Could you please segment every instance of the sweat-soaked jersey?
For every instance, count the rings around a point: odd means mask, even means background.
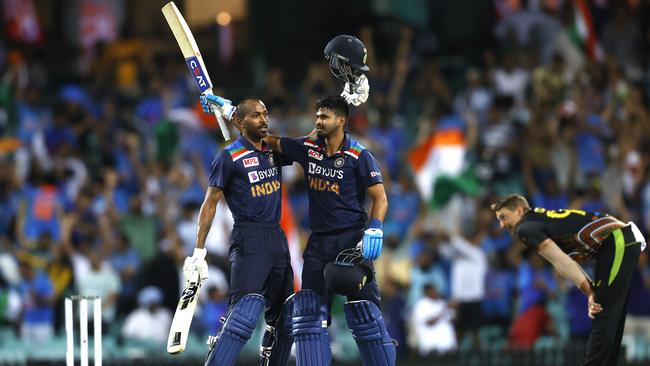
[[[550,210],[543,208],[534,208],[525,214],[515,229],[515,235],[526,245],[536,249],[543,241],[549,238],[553,240],[560,248],[564,252],[576,260],[594,257],[601,245],[603,240],[615,229],[623,227],[625,224],[613,217],[602,213],[568,209],[560,210]]]

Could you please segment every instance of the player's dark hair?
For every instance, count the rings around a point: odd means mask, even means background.
[[[327,96],[320,99],[316,102],[315,109],[318,110],[324,108],[331,110],[338,115],[344,116],[347,124],[350,114],[350,108],[344,98],[339,96]]]
[[[243,99],[237,104],[235,114],[238,118],[243,119],[246,115],[249,112],[251,103],[256,102],[260,102],[260,99],[252,97],[247,98]]]
[[[530,209],[530,205],[524,196],[513,194],[503,197],[495,203],[490,206],[491,210],[495,212],[503,208],[506,208],[513,211],[520,207],[527,208],[525,209]]]

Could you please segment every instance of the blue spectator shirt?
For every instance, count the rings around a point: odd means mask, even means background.
[[[48,323],[53,324],[54,318],[54,309],[52,305],[46,305],[38,304],[36,297],[45,298],[53,296],[54,292],[53,286],[48,276],[43,271],[37,270],[33,279],[29,280],[23,280],[20,285],[20,291],[23,302],[24,309],[23,316],[23,321],[27,324],[39,324]]]
[[[295,161],[301,164],[303,168],[309,196],[309,219],[312,232],[320,233],[366,225],[367,214],[364,208],[366,190],[369,186],[383,182],[381,172],[376,161],[371,152],[346,133],[343,142],[342,149],[331,156],[326,156],[326,144],[324,138],[313,139],[306,137],[295,139],[282,137],[280,141],[282,152]]]
[[[209,181],[209,186],[221,188],[234,218],[235,222],[278,223],[280,219],[282,198],[281,189],[282,182],[281,175],[281,166],[292,164],[291,160],[270,151],[264,143],[261,151],[241,135],[237,140],[218,153],[212,163]]]

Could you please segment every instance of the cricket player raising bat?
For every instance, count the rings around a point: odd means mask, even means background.
[[[185,259],[184,274],[188,280],[196,278],[197,271],[202,279],[207,276],[205,263],[206,251],[204,244],[219,201],[225,199],[234,217],[234,225],[231,236],[229,261],[231,268],[229,307],[224,323],[217,335],[208,339],[210,348],[206,363],[210,366],[229,366],[234,364],[242,348],[252,335],[260,315],[265,311],[267,327],[262,346],[262,365],[286,365],[293,341],[291,333],[291,317],[293,297],[293,274],[287,240],[279,224],[281,212],[282,192],[281,166],[293,164],[291,160],[280,154],[272,152],[262,140],[267,134],[268,124],[268,110],[262,101],[254,99],[245,99],[234,108],[226,108],[233,114],[226,117],[241,131],[241,136],[216,155],[210,169],[209,185],[199,213],[196,247],[193,255]],[[231,104],[226,100],[219,100],[223,104]]]

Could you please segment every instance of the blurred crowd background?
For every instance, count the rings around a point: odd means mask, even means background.
[[[384,251],[375,264],[389,333],[399,342],[400,364],[432,362],[490,349],[505,365],[510,350],[561,350],[586,341],[591,327],[584,295],[555,272],[538,254],[511,240],[509,233],[501,230],[488,206],[499,194],[522,193],[534,206],[605,211],[625,221],[634,220],[647,237],[650,227],[650,2],[646,0],[464,0],[262,1],[185,1],[176,1],[194,31],[217,93],[233,100],[255,95],[268,105],[273,133],[298,137],[313,129],[316,98],[341,92],[321,53],[328,40],[340,33],[356,34],[368,48],[371,92],[368,102],[353,109],[348,130],[371,149],[381,164],[390,206],[384,225]],[[198,211],[206,189],[210,161],[225,145],[212,117],[201,113],[196,87],[159,9],[165,1],[83,0],[1,0],[0,55],[0,362],[64,356],[63,299],[72,294],[102,297],[106,357],[163,357],[167,333],[183,282],[180,266],[194,246]],[[206,354],[205,337],[216,332],[225,311],[229,279],[228,246],[232,217],[224,204],[219,207],[207,243],[210,278],[203,288],[187,353]],[[650,263],[643,252],[631,285],[624,342],[627,362],[650,361]],[[285,167],[283,224],[294,252],[294,271],[299,272],[301,251],[308,235],[307,198],[300,166]],[[342,318],[339,298],[331,328],[335,360],[358,363],[356,347]],[[245,357],[254,359],[260,339],[258,334],[247,345]],[[495,360],[455,359],[456,364],[489,364]],[[528,362],[561,364],[556,358]]]

